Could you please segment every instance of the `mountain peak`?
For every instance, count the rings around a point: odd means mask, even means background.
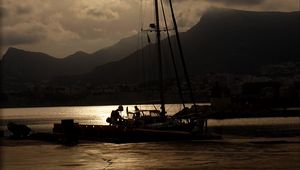
[[[24,52],[24,50],[13,47],[9,47],[6,52],[7,53],[16,52],[20,52],[20,51]]]
[[[64,60],[75,60],[73,59],[78,60],[84,60],[91,55],[83,51],[78,51],[64,58]]]
[[[25,51],[24,50],[13,47],[9,47],[2,57],[2,60],[6,59],[8,56],[15,56],[21,53],[27,52]]]
[[[86,55],[89,54],[83,51],[78,51],[73,54],[74,55]]]
[[[74,53],[67,57],[86,57],[91,55],[83,51],[78,51]]]
[[[47,54],[40,52],[36,52],[28,51],[21,49],[20,49],[13,47],[9,47],[5,53],[2,58],[2,61],[8,62],[9,61],[17,61],[24,62],[24,60],[32,61],[36,62],[38,60],[54,60],[58,59]]]
[[[225,15],[228,16],[226,15],[231,15],[235,16],[243,13],[250,13],[253,11],[244,11],[236,9],[225,8],[215,7],[210,7],[212,8],[208,8],[204,13],[201,18],[201,20],[206,19],[211,19],[211,17],[221,17]]]
[[[235,26],[240,27],[244,27],[248,30],[254,23],[256,26],[263,25],[267,22],[278,23],[277,25],[275,24],[276,27],[280,26],[287,22],[292,23],[286,20],[295,20],[295,15],[299,15],[299,11],[291,12],[268,11],[247,11],[236,9],[227,8],[211,7],[206,10],[201,17],[198,23],[189,30],[192,31],[199,31],[199,29],[204,29],[212,32],[211,29],[215,31],[222,30],[216,27],[222,26],[224,30],[227,29],[228,31],[239,30],[238,28],[234,28]],[[248,24],[253,22],[252,25],[248,25]],[[223,27],[224,26],[228,26],[228,28]],[[273,30],[273,28],[269,28]]]
[[[21,55],[28,54],[40,54],[50,56],[47,54],[45,54],[41,52],[38,52],[28,51],[14,47],[9,47],[4,55],[4,56],[7,55],[18,55],[23,54]]]

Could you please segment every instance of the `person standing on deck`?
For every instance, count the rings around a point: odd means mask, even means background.
[[[136,119],[140,118],[140,113],[141,115],[139,108],[136,106],[134,106],[135,110],[134,117]]]
[[[120,121],[122,121],[123,118],[121,117],[119,112],[122,112],[123,110],[123,106],[121,105],[117,108],[119,109],[113,110],[111,113],[111,117],[110,115],[111,120],[110,123],[109,121],[110,125],[118,125]]]

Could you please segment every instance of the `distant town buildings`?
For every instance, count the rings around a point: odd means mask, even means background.
[[[155,101],[159,101],[159,94],[158,82],[101,84],[94,84],[78,82],[62,84],[50,82],[41,82],[39,83],[12,84],[2,91],[2,106],[16,105],[32,105],[62,105],[66,104],[71,105],[77,105],[104,104],[120,102],[131,103],[145,103]],[[209,102],[212,97],[224,97],[249,99],[253,100],[258,99],[281,99],[293,103],[300,100],[300,73],[286,75],[284,70],[281,74],[275,73],[277,66],[268,67],[264,68],[261,74],[255,75],[239,75],[223,73],[208,74],[191,77],[193,89],[197,101]],[[166,84],[165,95],[168,103],[180,102],[178,91],[175,80],[169,80]],[[183,81],[181,84],[186,101],[189,101],[188,89]],[[292,65],[285,66],[279,66],[285,70]]]

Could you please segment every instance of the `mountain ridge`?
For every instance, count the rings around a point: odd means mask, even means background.
[[[2,57],[0,64],[0,68],[2,76],[3,81],[13,80],[19,82],[25,81],[26,77],[28,77],[28,82],[33,81],[31,82],[46,81],[52,79],[57,76],[65,76],[80,75],[86,73],[90,71],[95,67],[106,63],[114,61],[126,56],[120,55],[119,49],[122,49],[124,42],[128,46],[132,46],[132,48],[128,48],[126,52],[129,54],[136,49],[135,38],[138,36],[134,35],[133,36],[127,37],[121,40],[115,44],[109,47],[102,49],[98,50],[93,53],[87,53],[83,51],[78,51],[74,53],[63,58],[57,58],[41,52],[34,52],[16,48],[14,47],[9,47]],[[19,68],[23,68],[28,71],[23,72]],[[42,76],[43,73],[46,76]],[[41,66],[44,65],[45,67]]]
[[[186,32],[180,34],[189,71],[192,75],[209,73],[210,72],[224,72],[248,74],[255,73],[262,65],[269,64],[276,64],[287,61],[299,61],[299,53],[297,46],[299,46],[299,11],[291,12],[258,12],[227,9],[210,9],[203,15],[198,23]],[[36,60],[20,62],[16,64],[13,62],[7,65],[8,55],[17,50],[14,48],[10,48],[1,61],[1,71],[5,80],[17,79],[21,82],[27,80],[36,82],[50,79],[58,76],[83,75],[78,79],[94,83],[102,83],[134,81],[142,81],[143,77],[147,77],[151,80],[157,77],[157,64],[156,55],[144,54],[143,58],[139,57],[143,51],[155,51],[155,46],[151,44],[137,50],[137,35],[135,35],[121,40],[114,45],[91,53],[87,53],[79,51],[62,59],[50,59],[52,56],[38,52],[19,51],[21,58],[33,54],[45,59],[49,62],[40,62]],[[170,58],[166,57],[164,60],[164,65],[170,65]],[[172,73],[172,69],[166,69],[168,78]],[[142,75],[143,72],[149,72],[147,76]],[[162,44],[166,44],[166,40],[162,40]],[[171,37],[174,45],[175,38]],[[164,53],[170,53],[166,49]],[[24,72],[24,69],[32,69]],[[15,59],[17,54],[13,54]]]
[[[277,64],[292,61],[300,61],[298,48],[299,44],[299,24],[298,17],[300,12],[258,12],[235,10],[217,10],[217,12],[210,10],[202,16],[201,20],[196,25],[186,32],[181,33],[182,44],[189,72],[193,75],[211,73],[224,72],[238,74],[253,74],[258,73],[260,68],[264,65],[271,64]],[[133,62],[142,64],[138,56],[140,52],[136,52],[131,55],[123,59],[116,63],[111,63],[98,67],[86,77],[91,77],[90,82],[97,83],[106,83],[120,81],[120,82],[133,81],[143,81],[136,76],[134,79],[131,75],[136,75],[144,70],[154,70],[152,74],[157,75],[157,62],[151,67],[144,65],[144,68],[138,67],[138,64],[132,64]],[[148,56],[145,56],[145,63],[150,63],[158,57],[156,56]],[[152,47],[152,51],[155,51],[154,47],[148,46],[142,50],[149,51]],[[164,65],[168,65],[170,59],[164,59]],[[153,75],[147,75],[151,79],[153,79]],[[166,77],[172,77],[167,72]],[[174,45],[174,37],[171,38]],[[162,44],[167,42],[163,39]],[[117,72],[114,70],[122,70]]]

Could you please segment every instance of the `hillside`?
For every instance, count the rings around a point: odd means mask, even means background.
[[[228,73],[247,74],[256,74],[262,66],[266,65],[300,61],[299,44],[299,12],[292,12],[288,13],[278,12],[255,12],[226,9],[218,9],[214,8],[207,11],[202,17],[198,24],[186,32],[180,34],[189,71],[192,75],[199,74],[224,72]],[[94,71],[84,77],[89,81],[96,83],[122,82],[133,81],[142,81],[146,78],[150,80],[154,78],[157,74],[157,58],[154,46],[148,46],[143,49],[143,56],[141,57],[141,51],[138,51],[120,61],[97,67]],[[165,76],[170,77],[174,74],[171,67],[170,56],[168,56],[168,49],[164,48],[164,58]],[[165,48],[167,43],[165,39],[162,43]],[[152,53],[144,53],[150,51]]]
[[[35,82],[43,80],[47,80],[59,74],[63,71],[61,68],[57,67],[61,61],[58,59],[43,53],[37,52],[31,52],[18,49],[10,47],[4,55],[1,61],[1,74],[3,82]]]
[[[248,74],[257,73],[262,66],[290,62],[300,62],[299,45],[299,12],[255,12],[226,9],[222,9],[212,8],[205,13],[197,24],[189,30],[180,35],[189,72],[193,75],[222,72],[244,74]],[[137,35],[123,39],[113,46],[95,52],[91,54],[83,52],[78,52],[63,59],[59,59],[42,53],[25,51],[14,48],[10,48],[3,57],[0,65],[3,82],[9,83],[28,82],[39,82],[49,80],[59,76],[84,75],[74,80],[96,83],[131,82],[151,80],[155,80],[158,76],[157,59],[155,46],[151,44],[137,51]],[[163,47],[164,67],[165,77],[173,77],[173,71],[166,40],[162,40]],[[174,37],[172,39],[174,45]]]
[[[63,76],[80,75],[92,71],[95,67],[114,61],[121,59],[134,52],[137,48],[137,35],[133,35],[135,36],[128,37],[121,40],[117,43],[109,47],[99,50],[94,53],[90,54],[80,51],[61,59],[45,54],[41,52],[32,52],[10,47],[5,54],[4,54],[0,63],[0,68],[3,82],[9,83],[10,82],[14,83],[27,82],[38,82],[50,80],[58,76]]]
[[[134,36],[127,37],[120,40],[120,41],[113,45],[103,49],[98,50],[95,52],[90,54],[83,52],[80,51],[65,58],[61,61],[63,62],[65,67],[67,66],[66,72],[67,74],[65,75],[77,75],[85,73],[91,71],[96,67],[104,64],[112,62],[117,61],[129,55],[135,51],[137,50],[138,44],[138,36],[136,35],[132,35]]]

